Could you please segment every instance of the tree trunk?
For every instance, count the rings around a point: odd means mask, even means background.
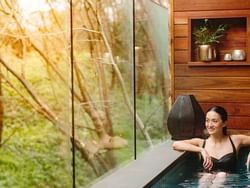
[[[4,114],[3,100],[2,85],[2,80],[0,76],[0,145],[2,142],[3,128],[3,112]]]

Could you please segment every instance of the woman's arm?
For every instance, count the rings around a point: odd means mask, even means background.
[[[175,141],[173,144],[173,148],[174,150],[183,151],[188,151],[200,153],[203,159],[203,167],[208,170],[211,170],[213,166],[213,163],[210,156],[207,152],[202,146],[203,140],[198,138],[194,138],[192,139],[179,141]]]
[[[239,148],[242,147],[250,146],[250,136],[244,135],[234,135],[235,138],[236,136],[236,140],[238,143]],[[248,168],[249,168],[250,162],[250,154],[249,152],[246,163],[247,167]]]
[[[235,136],[238,143],[239,143],[239,147],[241,147],[250,146],[250,136],[244,135],[233,135]]]
[[[195,138],[187,140],[175,141],[173,144],[173,148],[174,150],[183,151],[200,152],[201,152],[203,148],[201,147],[202,145],[203,140],[198,138]]]

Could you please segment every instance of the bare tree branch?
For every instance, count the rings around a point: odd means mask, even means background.
[[[121,86],[123,93],[122,91],[125,101],[125,102],[131,114],[136,116],[137,125],[141,131],[149,146],[152,147],[153,145],[152,141],[148,132],[143,123],[143,122],[138,114],[134,112],[134,109],[129,98],[128,93],[125,86],[121,73],[115,62],[112,51],[106,36],[105,33],[102,22],[101,21],[100,15],[97,13],[95,13],[98,23],[100,27],[101,35],[105,45],[110,55],[110,59],[113,66],[116,74],[117,74],[119,82]],[[93,3],[89,0],[86,1],[90,6],[92,10],[94,10],[93,5]]]

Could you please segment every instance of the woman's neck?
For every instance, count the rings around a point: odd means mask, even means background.
[[[210,138],[212,142],[217,143],[221,142],[229,136],[222,134],[219,135],[210,135]]]

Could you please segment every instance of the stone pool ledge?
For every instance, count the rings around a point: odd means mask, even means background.
[[[148,150],[139,156],[138,159],[128,163],[127,165],[115,170],[110,174],[102,178],[97,180],[95,184],[90,187],[93,188],[141,188],[147,186],[149,182],[150,182],[155,178],[162,172],[169,168],[176,163],[177,159],[179,159],[185,154],[182,152],[177,152],[172,149],[172,145],[173,141],[172,140],[168,140],[164,142],[153,147],[152,149]]]

